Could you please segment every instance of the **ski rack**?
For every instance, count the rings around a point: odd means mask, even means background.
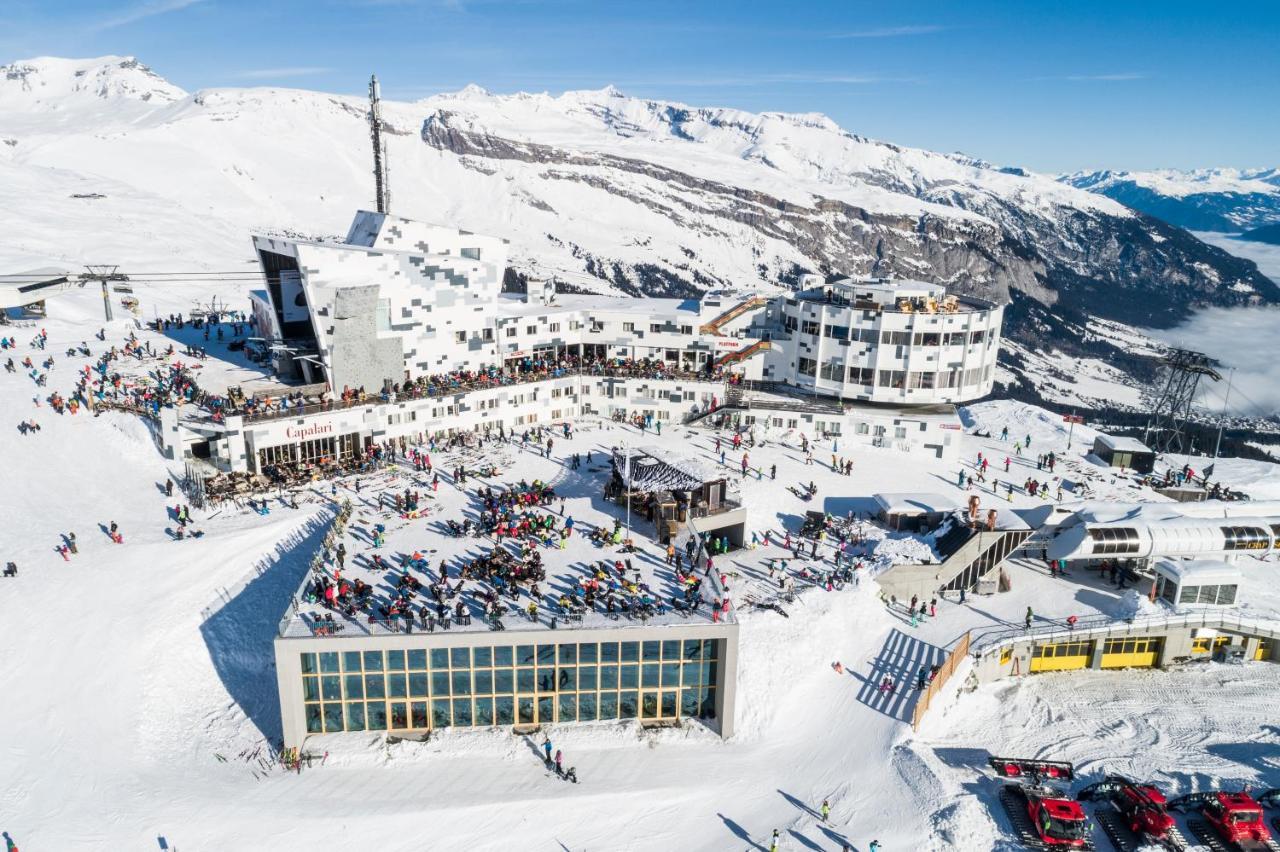
[[[1073,781],[1075,777],[1073,764],[1069,762],[1043,761],[1026,759],[994,757],[988,758],[988,763],[999,777],[1015,780],[1028,779],[1033,781],[1048,780],[1067,782]]]
[[[1167,807],[1171,810],[1179,811],[1184,813],[1193,808],[1198,809],[1203,806],[1213,803],[1217,800],[1218,791],[1205,791],[1203,792],[1189,793],[1175,798],[1167,802]]]

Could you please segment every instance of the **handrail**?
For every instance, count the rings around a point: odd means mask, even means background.
[[[992,628],[979,635],[972,644],[972,653],[978,657],[1005,645],[1028,639],[1040,640],[1062,636],[1108,635],[1121,630],[1125,633],[1143,632],[1172,627],[1217,627],[1242,631],[1264,632],[1271,636],[1280,636],[1280,613],[1266,612],[1252,619],[1245,619],[1241,613],[1221,613],[1203,612],[1152,616],[1129,619],[1121,619],[1101,614],[1078,620],[1073,627],[1056,624],[1033,628]]]
[[[561,369],[554,373],[522,374],[518,376],[504,376],[500,382],[474,382],[445,387],[430,385],[420,391],[414,388],[389,396],[368,394],[362,399],[338,400],[262,410],[253,412],[227,411],[225,417],[240,416],[248,423],[303,416],[324,411],[334,411],[399,401],[452,398],[478,391],[578,377],[594,378],[637,379],[655,381],[696,381],[714,384],[721,384],[723,379],[701,371],[667,370],[656,373],[639,368],[592,368],[586,369]]]

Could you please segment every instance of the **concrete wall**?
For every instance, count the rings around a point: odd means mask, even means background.
[[[1162,638],[1162,646],[1156,665],[1160,667],[1201,659],[1208,660],[1213,656],[1213,640],[1218,637],[1229,637],[1232,651],[1243,651],[1245,660],[1252,660],[1262,638],[1270,638],[1274,645],[1280,635],[1280,625],[1274,625],[1274,630],[1262,627],[1209,627],[1184,625],[1125,629],[1122,624],[1107,631],[1076,630],[1072,634],[1065,630],[1046,636],[1019,638],[1000,645],[975,649],[973,672],[981,682],[1030,673],[1033,647],[1040,644],[1093,641],[1095,645],[1093,656],[1087,668],[1100,669],[1106,639],[1123,639]],[[1193,651],[1193,644],[1197,638],[1208,638],[1210,649],[1206,651]],[[1277,660],[1273,650],[1269,659]]]

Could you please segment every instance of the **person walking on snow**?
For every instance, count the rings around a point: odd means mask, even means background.
[[[878,840],[873,840],[868,848],[869,852],[881,852],[882,847]]]
[[[561,750],[557,749],[554,756],[555,770],[558,776],[563,774],[562,765],[562,754]]]
[[[550,764],[552,759],[552,745],[548,736],[544,735],[543,749],[545,754],[545,762]]]
[[[1025,618],[1025,628],[1030,629],[1033,619],[1033,612],[1032,607],[1028,606],[1026,611]]]
[[[778,852],[780,839],[779,837],[779,829],[774,829],[773,832],[769,849],[769,852]]]
[[[821,806],[821,818],[824,823],[828,821],[830,811],[829,800],[824,799]]]

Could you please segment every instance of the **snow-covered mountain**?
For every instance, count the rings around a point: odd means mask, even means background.
[[[1143,326],[1172,324],[1197,305],[1277,301],[1280,291],[1251,264],[1108,198],[1021,169],[1004,169],[967,157],[906,148],[853,135],[820,114],[746,113],[628,97],[611,88],[578,93],[497,95],[472,87],[412,103],[385,103],[394,211],[508,238],[515,275],[554,275],[581,289],[684,295],[719,286],[760,289],[782,286],[803,272],[908,276],[943,282],[963,292],[1014,302],[1008,314],[1015,375],[1021,351],[1053,349],[1124,365],[1132,352],[1088,328],[1095,317]],[[131,58],[41,59],[15,63],[0,72],[0,264],[16,268],[109,261],[130,269],[233,269],[249,262],[249,229],[284,230],[320,235],[342,232],[354,208],[372,203],[369,146],[364,99],[288,89],[216,89],[186,94]]]
[[[1060,177],[1062,181],[1076,187],[1107,196],[1142,212],[1190,230],[1236,232],[1280,222],[1280,168],[1242,170],[1230,168],[1214,168],[1185,171],[1171,170],[1137,171],[1105,171],[1080,172]]]

